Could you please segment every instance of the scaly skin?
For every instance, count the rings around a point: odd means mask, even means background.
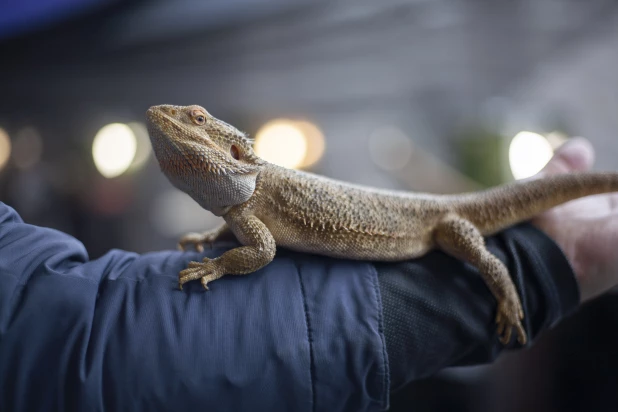
[[[519,182],[480,192],[457,195],[435,195],[381,190],[348,184],[308,173],[286,169],[266,162],[254,154],[251,140],[233,127],[213,117],[202,106],[152,106],[147,112],[149,132],[155,153],[163,172],[175,186],[189,194],[204,208],[225,219],[226,224],[220,228],[203,234],[192,233],[182,238],[179,244],[183,249],[192,244],[200,251],[203,243],[210,243],[227,230],[231,230],[242,246],[228,251],[219,257],[191,263],[179,275],[179,287],[189,281],[199,279],[206,290],[209,282],[229,274],[238,275],[251,273],[272,262],[277,246],[340,258],[382,261],[395,261],[418,258],[436,247],[477,267],[498,303],[496,318],[498,335],[504,344],[509,342],[514,327],[521,345],[527,340],[521,321],[524,315],[519,297],[505,265],[486,249],[484,237],[519,222],[529,219],[545,210],[578,197],[618,190],[618,173],[587,173],[555,176],[535,181]]]

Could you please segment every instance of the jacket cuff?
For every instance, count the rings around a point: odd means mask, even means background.
[[[527,273],[540,273],[545,276],[528,276],[525,280],[524,287],[529,290],[527,297],[537,299],[536,305],[540,305],[544,309],[536,312],[544,316],[543,321],[532,322],[533,336],[537,335],[541,330],[553,327],[561,320],[572,313],[578,308],[581,296],[578,283],[571,265],[560,247],[545,233],[531,224],[521,224],[509,232],[505,239],[509,246],[515,248],[517,253],[528,255],[527,264],[533,266]],[[529,293],[534,289],[538,293]]]

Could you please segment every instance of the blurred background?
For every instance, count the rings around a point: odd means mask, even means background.
[[[215,227],[220,221],[168,184],[152,154],[144,124],[145,109],[154,104],[202,105],[215,116],[256,137],[256,152],[273,162],[349,181],[387,188],[446,193],[474,190],[533,175],[544,166],[555,148],[571,136],[586,136],[597,147],[597,169],[618,170],[618,2],[614,0],[525,0],[506,2],[479,0],[208,0],[145,1],[99,0],[24,0],[0,2],[0,200],[15,208],[28,223],[55,228],[74,235],[86,245],[92,259],[115,247],[140,252],[173,248],[180,234]],[[618,304],[615,296],[597,300],[541,338],[533,349],[505,356],[489,367],[458,368],[417,384],[394,396],[392,410],[437,411],[513,411],[618,410]]]

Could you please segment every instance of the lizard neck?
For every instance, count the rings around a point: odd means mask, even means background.
[[[253,214],[261,218],[270,211],[279,210],[284,199],[284,194],[297,189],[302,181],[302,178],[299,172],[268,163],[262,166],[255,177],[255,185],[253,191],[252,196],[243,203],[224,208],[218,210],[221,214],[211,210],[215,214],[222,216],[227,219],[237,215]]]

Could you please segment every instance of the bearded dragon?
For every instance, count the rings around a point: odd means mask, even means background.
[[[346,183],[305,172],[288,169],[266,162],[254,153],[251,140],[236,128],[212,116],[201,106],[158,105],[147,110],[147,125],[153,149],[162,171],[174,186],[188,194],[205,209],[226,220],[222,227],[201,234],[191,233],[182,238],[179,245],[183,249],[193,245],[199,250],[230,229],[242,246],[230,250],[215,258],[191,262],[179,274],[179,287],[192,280],[200,279],[203,287],[225,275],[241,275],[251,273],[272,262],[278,245],[293,250],[340,258],[379,261],[398,261],[417,258],[434,249],[439,249],[476,267],[497,302],[496,322],[498,337],[503,344],[508,344],[514,327],[519,342],[525,345],[527,338],[522,323],[524,314],[518,294],[505,265],[485,247],[484,237],[531,218],[545,210],[579,197],[618,190],[618,173],[583,173],[560,175],[530,181],[516,182],[478,192],[455,195],[440,195],[382,190]]]

